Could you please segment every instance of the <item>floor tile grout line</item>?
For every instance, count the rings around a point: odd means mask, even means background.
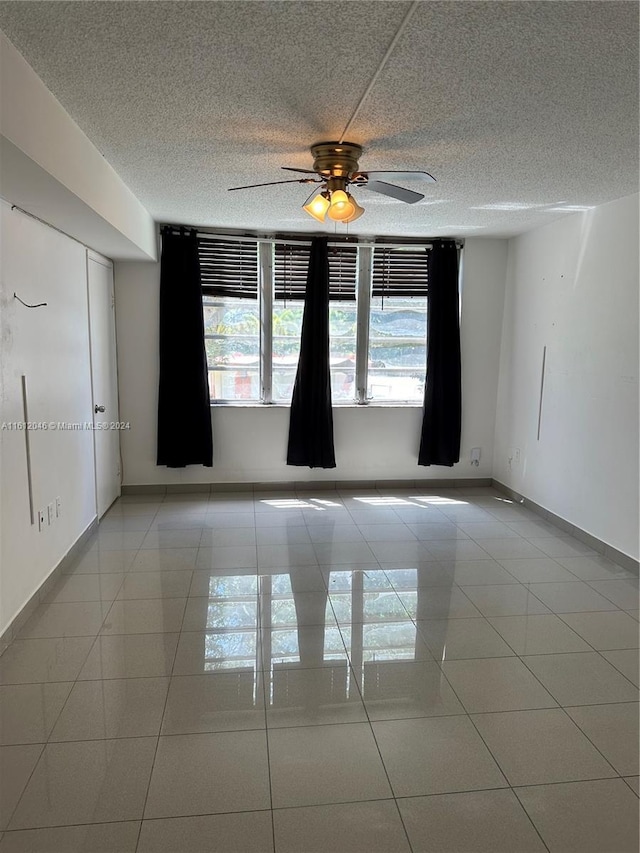
[[[510,790],[515,800],[536,833],[545,849],[550,853],[551,853],[551,849],[546,843],[540,829],[537,826],[533,818],[529,813],[520,799],[517,795],[515,788],[511,786]]]
[[[584,610],[564,611],[567,614],[590,612],[598,612],[613,613],[624,610],[608,598],[592,588],[591,591],[599,595],[614,606],[611,608],[597,608]],[[573,581],[559,581],[527,582],[522,584],[528,587],[542,585],[552,585],[581,584],[589,588],[590,586],[587,582],[578,580],[577,582]],[[554,614],[558,612],[551,609],[548,604],[546,605]]]
[[[534,653],[528,653],[531,654],[570,654],[568,653],[582,654],[591,653],[588,651],[578,651],[574,652],[556,652]],[[581,640],[590,646],[591,645],[568,625],[561,620],[565,626]],[[546,614],[524,614],[525,618],[532,615],[553,616],[560,618],[558,614],[552,613]],[[511,648],[513,648],[505,637],[500,633],[499,629],[494,628]],[[514,650],[514,652],[518,658],[520,658],[527,655],[527,653],[520,654]],[[487,617],[489,621],[492,618],[510,618],[508,617],[494,617]]]
[[[403,829],[410,851],[413,851],[413,848],[406,824],[399,806],[398,799],[393,788],[389,774],[378,743],[368,709],[361,691],[349,657],[350,664],[361,698],[368,721],[372,736],[392,794],[395,807]],[[381,568],[386,579],[389,580],[385,571]]]
[[[267,718],[268,705],[270,697],[267,695],[266,674],[263,669],[262,674],[263,707],[265,740],[267,767],[267,775],[268,779],[271,827],[272,842],[274,853],[276,850],[276,843],[275,822],[273,800],[273,782],[271,768],[271,760],[269,736],[269,728]]]
[[[249,814],[271,812],[269,808],[263,809],[241,810],[218,812],[206,812],[195,814],[175,815],[171,815],[163,817],[145,818],[107,819],[82,823],[56,824],[44,826],[32,827],[9,830],[0,830],[8,834],[15,834],[21,832],[31,832],[41,830],[49,830],[64,829],[76,827],[83,827],[98,826],[106,824],[133,823],[145,823],[158,821],[177,820],[182,820],[191,818],[208,817],[215,817],[229,815]]]
[[[6,827],[8,828],[22,801],[36,770],[40,763],[50,742],[50,738],[67,704],[79,677],[80,673],[86,662],[94,646],[98,636],[100,636],[99,631],[89,649],[79,667],[71,688],[56,719],[49,732],[38,757],[26,782],[6,823]],[[87,547],[78,555],[78,559],[82,558],[91,548],[97,539],[100,521],[98,519],[98,530],[96,530],[90,540],[86,543]],[[34,682],[37,683],[62,683],[60,682]],[[99,630],[100,630],[107,617],[106,614]]]
[[[79,676],[97,640],[100,635],[100,631],[108,615],[110,608],[108,609],[102,622],[94,641],[88,649],[79,667],[71,688],[55,721],[48,733],[37,761],[36,762],[9,818],[6,824],[7,828],[18,809],[32,778],[42,759],[48,746],[51,742],[50,738],[64,710],[79,679]],[[97,540],[99,529],[100,520],[98,520],[98,528],[94,533],[90,540],[86,543],[87,546],[77,558],[78,560],[85,556],[90,551],[92,546]],[[59,682],[33,682],[36,683],[61,683]],[[122,583],[124,582],[124,573]]]
[[[464,712],[463,717],[465,715],[482,741],[499,771],[505,781],[509,786],[509,782],[500,765],[484,740],[469,712],[440,666],[440,671],[445,681],[449,686]],[[398,802],[398,798],[394,790],[376,737],[374,728],[366,705],[363,698],[363,702],[373,737],[390,787],[394,797],[394,801],[408,841],[411,850],[412,848],[409,836]],[[545,847],[546,845],[543,840],[528,814],[526,814]]]
[[[587,613],[596,612],[611,613],[618,612],[613,610],[599,611],[572,611],[568,613],[563,613],[557,612],[550,610],[550,613],[534,614],[507,614],[517,616],[519,615],[524,616],[542,615],[551,616],[555,616],[561,619],[561,620],[569,630],[570,630],[584,642],[591,647],[594,652],[600,653],[601,650],[596,649],[570,625],[561,617],[564,615],[573,615],[573,613]],[[498,632],[504,641],[512,650],[517,657],[522,657],[522,655],[519,655],[497,629],[492,626],[489,620],[492,618],[500,618],[502,614],[492,616],[483,614],[481,611],[478,611],[480,616],[489,623],[490,627],[494,630]],[[454,580],[451,586],[457,588],[464,593],[464,586],[457,584]],[[571,652],[551,652],[543,654],[560,654],[569,653]],[[624,648],[620,649],[614,649],[602,650],[603,651],[610,651],[627,650]],[[517,584],[499,584],[499,586],[504,586],[511,587]],[[418,620],[411,617],[415,624],[418,621],[434,621],[432,620]],[[487,586],[492,586],[490,585],[482,584],[484,585],[474,585],[480,588]],[[517,582],[521,586],[526,586],[528,585],[518,581]],[[449,588],[449,586],[443,585],[437,588]],[[623,612],[619,607],[618,609],[619,612]],[[475,586],[467,584],[465,586]],[[438,617],[434,617],[435,621]],[[459,618],[465,618],[464,616]],[[582,653],[580,652],[574,652],[577,653]],[[470,598],[471,603],[473,603]]]
[[[585,779],[566,780],[531,783],[524,785],[515,785],[511,786],[514,791],[526,788],[537,788],[550,786],[569,785],[574,785],[589,784],[595,782],[609,782],[624,781],[625,777],[617,773],[612,777],[610,776],[596,777]]]
[[[499,655],[487,654],[471,657],[459,657],[442,660],[433,656],[433,661],[438,664],[461,661],[519,659],[526,657],[551,657],[555,656],[596,654],[621,675],[637,690],[638,686],[604,657],[604,652],[637,652],[638,648],[619,647],[603,650],[599,650],[592,647],[587,650],[543,652],[529,652],[521,654],[514,651],[511,655]],[[96,641],[104,637],[126,637],[159,636],[177,634],[226,634],[250,631],[252,629],[232,628],[225,629],[219,628],[206,629],[195,628],[181,630],[161,631],[155,630],[104,634],[72,635],[21,638],[21,642],[34,642],[44,640],[63,640],[90,639],[95,640],[86,656],[91,653]],[[418,622],[459,621],[463,624],[475,621],[488,621],[487,617],[461,617],[455,619],[437,618],[422,620],[416,620],[411,617],[406,621]],[[351,625],[384,625],[393,624],[394,620],[382,620],[378,622],[337,622],[326,627],[345,629]],[[75,679],[62,678],[50,681],[3,681],[0,686],[17,686],[23,684],[40,684],[69,682]],[[184,598],[167,597],[155,599],[131,599],[127,601],[178,601]],[[271,628],[263,626],[263,630],[283,630],[292,629],[296,626],[282,624]],[[154,677],[159,676],[117,676],[105,677],[105,680]],[[322,627],[324,623],[305,623],[302,627]],[[98,678],[78,679],[82,681],[104,680]],[[191,596],[192,599],[206,599],[206,596]],[[509,648],[509,642],[500,635]],[[311,590],[311,594],[322,591]],[[539,615],[557,615],[555,614],[535,614]],[[615,703],[595,703],[599,704],[617,704]],[[318,667],[306,667],[311,670]],[[422,630],[417,626],[418,633]],[[186,603],[190,598],[185,598]]]
[[[20,795],[16,801],[15,806],[6,819],[4,832],[8,832],[11,823],[18,809],[24,795],[44,754],[47,745],[46,742],[39,744],[32,744],[35,746],[41,746],[41,750],[25,783]]]
[[[124,585],[125,575],[129,574],[132,566],[140,553],[141,547],[146,537],[147,533],[146,533],[137,549],[130,549],[135,551],[135,552],[125,572],[123,572],[123,580],[119,590]],[[100,627],[98,630],[96,638],[96,643],[101,634],[102,630],[113,608],[113,602],[107,611]],[[100,529],[100,523],[101,519],[98,519],[98,528],[95,534],[96,542]],[[153,517],[152,522],[156,518],[158,510],[157,510]],[[94,643],[89,653],[93,650]],[[121,549],[124,550],[130,550],[128,549]]]
[[[444,659],[436,658],[428,645],[420,628],[417,622],[424,621],[437,621],[437,616],[432,620],[419,620],[416,618],[411,617],[417,631],[423,639],[423,641],[429,650],[433,657],[435,662],[440,666],[444,663]],[[486,624],[504,641],[507,646],[513,652],[513,656],[517,656],[517,654],[510,644],[506,640],[491,624],[488,617],[479,611],[479,617],[472,617],[475,618],[481,618],[485,624]],[[454,660],[464,660],[467,658],[455,658]],[[465,596],[471,603],[474,607],[472,600]],[[473,660],[478,658],[470,658],[467,660]],[[479,658],[481,659],[493,659],[491,658]],[[452,586],[456,585],[454,580]],[[503,657],[512,657],[510,656],[500,656]]]
[[[603,652],[608,651],[637,651],[637,649],[625,647],[621,648],[605,649],[599,650],[590,642],[576,631],[573,627],[562,618],[563,615],[575,615],[572,613],[556,613],[555,615],[562,621],[564,625],[575,633],[591,648],[592,652],[561,652],[555,654],[587,654],[596,653],[599,657],[603,659],[605,663],[612,667],[627,681],[638,691],[639,687],[632,680],[605,658]],[[600,612],[611,613],[617,611],[580,611],[583,612]]]
[[[603,704],[607,705],[614,704],[621,704],[616,702],[604,703],[587,703],[587,705],[579,705],[571,704],[565,705],[552,693],[551,689],[546,686],[528,664],[527,661],[521,658],[521,661],[531,674],[552,697],[557,703],[559,708],[563,710],[567,707],[583,707]],[[633,704],[635,704],[635,700],[628,700]],[[570,653],[559,653],[562,654],[572,654]],[[635,688],[637,693],[639,688]],[[581,654],[587,654],[586,652]]]
[[[23,829],[3,830],[6,834],[14,834],[20,832],[29,832],[34,830],[59,829],[74,827],[83,827],[107,824],[149,822],[175,820],[184,820],[185,818],[214,817],[226,815],[252,814],[256,813],[296,811],[303,809],[316,808],[344,805],[348,806],[367,803],[390,802],[396,800],[412,800],[498,791],[511,791],[516,792],[525,788],[535,788],[565,785],[581,785],[596,782],[615,782],[619,780],[629,787],[626,780],[633,777],[625,777],[619,776],[567,781],[537,783],[513,786],[507,785],[468,789],[457,789],[453,791],[437,792],[396,797],[392,796],[367,799],[340,801],[333,801],[329,803],[322,803],[281,806],[274,809],[242,809],[219,812],[203,812],[195,814],[171,815],[162,817],[125,819],[107,819],[96,822],[73,823],[67,824],[56,824],[39,827],[32,827]],[[631,788],[632,794],[636,792]]]
[[[503,775],[505,775],[503,770],[500,764],[489,747],[481,733],[476,725],[471,712],[467,710],[466,706],[463,702],[455,689],[447,677],[443,669],[440,666],[440,670],[445,680],[448,684],[463,709],[465,714],[473,725],[484,744],[491,756]],[[517,709],[514,711],[503,711],[483,712],[486,713],[490,713],[494,714],[501,713],[516,713],[520,711],[541,710],[556,710],[560,708],[574,725],[576,725],[579,731],[586,735],[578,725],[570,716],[566,711],[564,707],[558,702],[557,706],[552,706],[548,709]],[[602,756],[612,769],[616,775],[616,776],[621,777],[621,776],[615,768],[597,748],[587,736],[587,738],[597,750]],[[548,692],[551,697],[557,702],[554,696],[549,692],[543,683],[538,680],[534,673],[531,674],[536,678],[544,689]],[[635,702],[629,702],[629,704],[638,704]],[[606,703],[609,704],[620,704],[618,703]],[[441,715],[444,716],[455,716],[453,715]],[[508,786],[513,787],[510,782]],[[411,718],[414,719],[422,719],[420,718]],[[425,719],[429,719],[433,717],[429,717]],[[463,716],[461,715],[454,715],[457,716]],[[504,778],[508,781],[507,777]],[[577,781],[583,781],[581,780],[574,780]],[[438,662],[436,659],[436,665]],[[365,703],[365,711],[366,709],[366,705]],[[368,710],[367,715],[368,717]],[[375,738],[375,732],[374,735]]]
[[[376,737],[375,738],[375,733],[371,719],[365,702],[361,692],[361,696],[367,717],[369,720],[369,724],[371,728],[372,734],[376,743],[376,747],[377,747],[380,758],[388,778],[389,784],[395,800],[397,801],[397,798],[393,789],[390,778],[389,778],[385,763]],[[442,669],[438,664],[434,657],[434,660],[440,671],[445,681],[448,685],[463,710],[464,713],[473,725],[473,722],[470,717],[470,715],[465,706],[460,699],[460,698]],[[500,766],[492,755],[493,759],[500,771],[502,773]],[[388,581],[388,577],[384,571],[385,576]],[[415,625],[415,620],[412,619],[413,624]],[[505,781],[506,781],[506,777],[502,774]],[[359,683],[358,685],[358,690],[360,690]],[[350,663],[351,666],[351,661],[349,657]],[[354,678],[355,676],[355,670],[354,672]],[[429,651],[431,653],[430,648]],[[403,825],[404,827],[404,820]],[[417,625],[416,628],[417,631]],[[357,684],[357,678],[356,681]],[[406,833],[406,827],[405,830]],[[408,839],[408,833],[407,836]]]
[[[595,705],[551,705],[542,707],[470,712],[464,710],[452,713],[420,714],[413,714],[409,716],[387,717],[369,720],[373,723],[401,722],[419,720],[446,719],[465,716],[478,717],[489,717],[501,714],[512,714],[533,713],[539,711],[552,711],[588,708],[607,708],[620,705],[637,706],[639,702],[630,700],[623,702],[600,703]],[[31,746],[76,743],[93,743],[102,741],[131,740],[157,737],[153,734],[133,734],[98,737],[83,737],[59,740],[12,742],[1,746]],[[336,720],[283,725],[265,724],[268,730],[277,730],[341,726],[357,726],[363,724],[364,720]],[[196,734],[242,733],[249,731],[264,731],[264,726],[257,725],[246,727],[173,732],[160,732],[161,737],[170,738]],[[171,679],[189,679],[203,677],[199,675],[171,676]],[[624,777],[632,774],[617,771],[614,766],[616,776]],[[169,676],[152,676],[147,678],[170,680]],[[323,670],[295,670],[293,672],[314,672]],[[206,678],[215,677],[216,673],[204,674]],[[364,709],[368,716],[367,704],[362,698]],[[354,679],[355,687],[360,690],[358,682]],[[570,717],[575,726],[581,727]],[[261,671],[265,676],[267,671]],[[142,680],[137,678],[127,680]],[[116,679],[103,679],[107,681]]]
[[[621,777],[627,785],[636,796],[640,798],[640,794],[636,791],[630,783],[630,778],[639,778],[637,777],[632,776],[630,777]]]
[[[158,752],[164,719],[166,712],[176,658],[179,645],[179,641],[186,610],[186,603],[185,601],[180,629],[178,632],[178,641],[175,647],[172,664],[169,670],[167,681],[167,688],[164,701],[162,714],[160,719],[153,758],[150,767],[144,800],[141,811],[140,820],[140,825],[136,842],[135,850],[137,851],[139,847],[145,813]]]
[[[568,712],[567,708],[572,707],[594,707],[592,706],[559,706],[566,716],[578,729],[593,747],[602,757],[614,772],[616,777],[622,778],[622,775],[592,739],[589,735],[576,720],[574,720]],[[633,703],[623,703],[626,704],[635,704]],[[608,703],[611,704],[619,704],[617,703]]]
[[[487,743],[471,714],[467,709],[461,698],[451,683],[447,678],[445,672],[442,673],[461,706],[465,710],[466,715],[481,741],[494,762],[500,773],[506,782],[510,790],[513,792],[513,786],[508,778],[506,773],[502,766]],[[522,807],[530,822],[545,848],[549,851],[548,847],[544,841],[541,834],[530,815],[525,811],[527,810]],[[520,802],[518,797],[515,798]]]
[[[499,630],[493,626],[491,622],[491,618],[501,618],[503,617],[487,616],[483,616],[493,630],[497,632],[500,637],[502,638],[505,643],[513,652],[516,658],[521,659],[522,655],[518,653],[508,640],[503,636]],[[521,614],[527,617],[531,615],[540,615],[544,616],[551,615],[557,615],[551,613],[547,614],[543,613],[544,614]],[[548,652],[547,654],[560,654],[557,652]]]
[[[360,699],[364,711],[371,735],[373,739],[388,786],[409,847],[409,851],[414,851],[405,822],[402,815],[386,764],[385,763],[375,732],[371,718],[355,671],[352,664],[350,657],[348,657],[348,666]]]
[[[620,668],[610,661],[605,657],[604,652],[614,652],[619,651],[638,652],[638,649],[633,649],[623,648],[621,649],[597,650],[597,653],[611,666],[621,675],[629,681],[636,690],[640,689],[638,685],[629,678]]]
[[[393,796],[393,801],[401,824],[409,847],[409,851],[413,851],[413,847],[407,826],[403,817],[398,798],[393,791],[384,762],[382,762],[386,772]],[[373,736],[376,743],[376,747],[382,761],[382,757],[379,748],[375,734],[372,727]]]
[[[598,650],[594,645],[585,638],[562,617],[569,616],[579,616],[585,614],[601,613],[606,614],[625,613],[625,611],[620,608],[616,610],[591,610],[569,611],[559,611],[554,613],[563,623],[575,633],[595,651],[616,651],[628,649],[630,647],[620,647],[609,649]],[[631,647],[630,650],[637,649],[639,646]]]
[[[597,583],[603,581],[585,581],[586,584],[595,592],[612,603],[618,610],[625,612],[623,607],[619,605],[604,593],[594,588],[592,584]],[[628,582],[629,579],[619,579],[611,578],[612,581]],[[638,603],[638,599],[636,596],[636,603]],[[616,612],[614,611],[608,611],[611,612]],[[603,582],[607,582],[606,580]]]
[[[620,702],[610,702],[580,705],[570,704],[565,706],[558,704],[546,706],[542,708],[526,708],[506,710],[498,710],[471,712],[473,714],[479,716],[486,716],[505,713],[509,713],[532,712],[538,710],[555,710],[569,708],[600,707],[605,708],[614,705],[640,705],[640,700],[627,700]]]

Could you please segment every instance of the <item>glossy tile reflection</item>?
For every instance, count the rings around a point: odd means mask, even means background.
[[[162,726],[162,734],[181,734],[252,729],[261,729],[265,728],[264,694],[261,671],[255,669],[250,672],[220,672],[203,675],[173,676],[166,703]]]
[[[111,853],[271,851],[461,851],[632,850],[637,841],[638,644],[637,583],[626,570],[584,549],[556,528],[491,489],[256,491],[120,499],[108,513],[97,536],[22,627],[21,637],[0,657],[0,759],[11,772],[0,774],[0,852],[108,849]]]

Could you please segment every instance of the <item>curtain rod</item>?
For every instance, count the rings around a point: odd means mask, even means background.
[[[406,238],[406,241],[395,241],[391,238],[381,237],[380,238],[354,235],[342,236],[338,235],[312,234],[304,237],[293,235],[281,234],[263,235],[231,233],[192,226],[160,224],[161,230],[168,229],[176,231],[185,230],[192,230],[197,232],[198,236],[223,238],[227,240],[242,242],[272,242],[308,246],[314,237],[323,236],[328,237],[328,245],[332,247],[343,245],[364,246],[370,245],[380,248],[409,248],[413,246],[422,246],[426,248],[431,248],[435,242],[442,242],[453,241],[458,249],[464,248],[464,239],[460,239],[445,237]]]
[[[33,219],[57,232],[79,244],[85,248],[89,248],[84,243],[77,238],[38,216],[22,208],[18,205],[8,202],[10,205],[10,210],[12,211],[16,210],[21,213]]]
[[[222,238],[226,240],[242,242],[284,242],[294,244],[309,245],[313,237],[325,236],[336,244],[343,243],[357,245],[357,237],[353,235],[343,237],[334,235],[333,237],[325,234],[293,235],[278,233],[260,235],[232,232],[228,232],[200,227],[182,225],[160,224],[160,230],[169,229],[173,231],[187,230],[196,231],[198,236]]]

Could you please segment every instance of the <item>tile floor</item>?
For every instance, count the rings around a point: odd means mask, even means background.
[[[114,504],[89,547],[57,584],[0,660],[0,853],[315,853],[419,853],[638,853],[638,578],[491,489],[448,490],[426,493],[419,490],[279,493],[257,492],[127,497]]]

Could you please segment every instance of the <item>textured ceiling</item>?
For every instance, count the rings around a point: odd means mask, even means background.
[[[0,2],[0,26],[156,220],[233,229],[316,231],[321,228],[300,209],[310,188],[296,184],[228,194],[228,187],[294,177],[279,170],[281,165],[311,168],[310,143],[340,136],[412,4],[403,2],[267,2],[50,2]],[[365,146],[361,169],[425,169],[437,177],[437,185],[405,184],[427,195],[413,207],[363,190],[355,194],[367,213],[351,227],[351,233],[392,235],[511,236],[563,215],[562,211],[593,206],[638,191],[638,2],[426,2],[419,2],[346,137]]]

